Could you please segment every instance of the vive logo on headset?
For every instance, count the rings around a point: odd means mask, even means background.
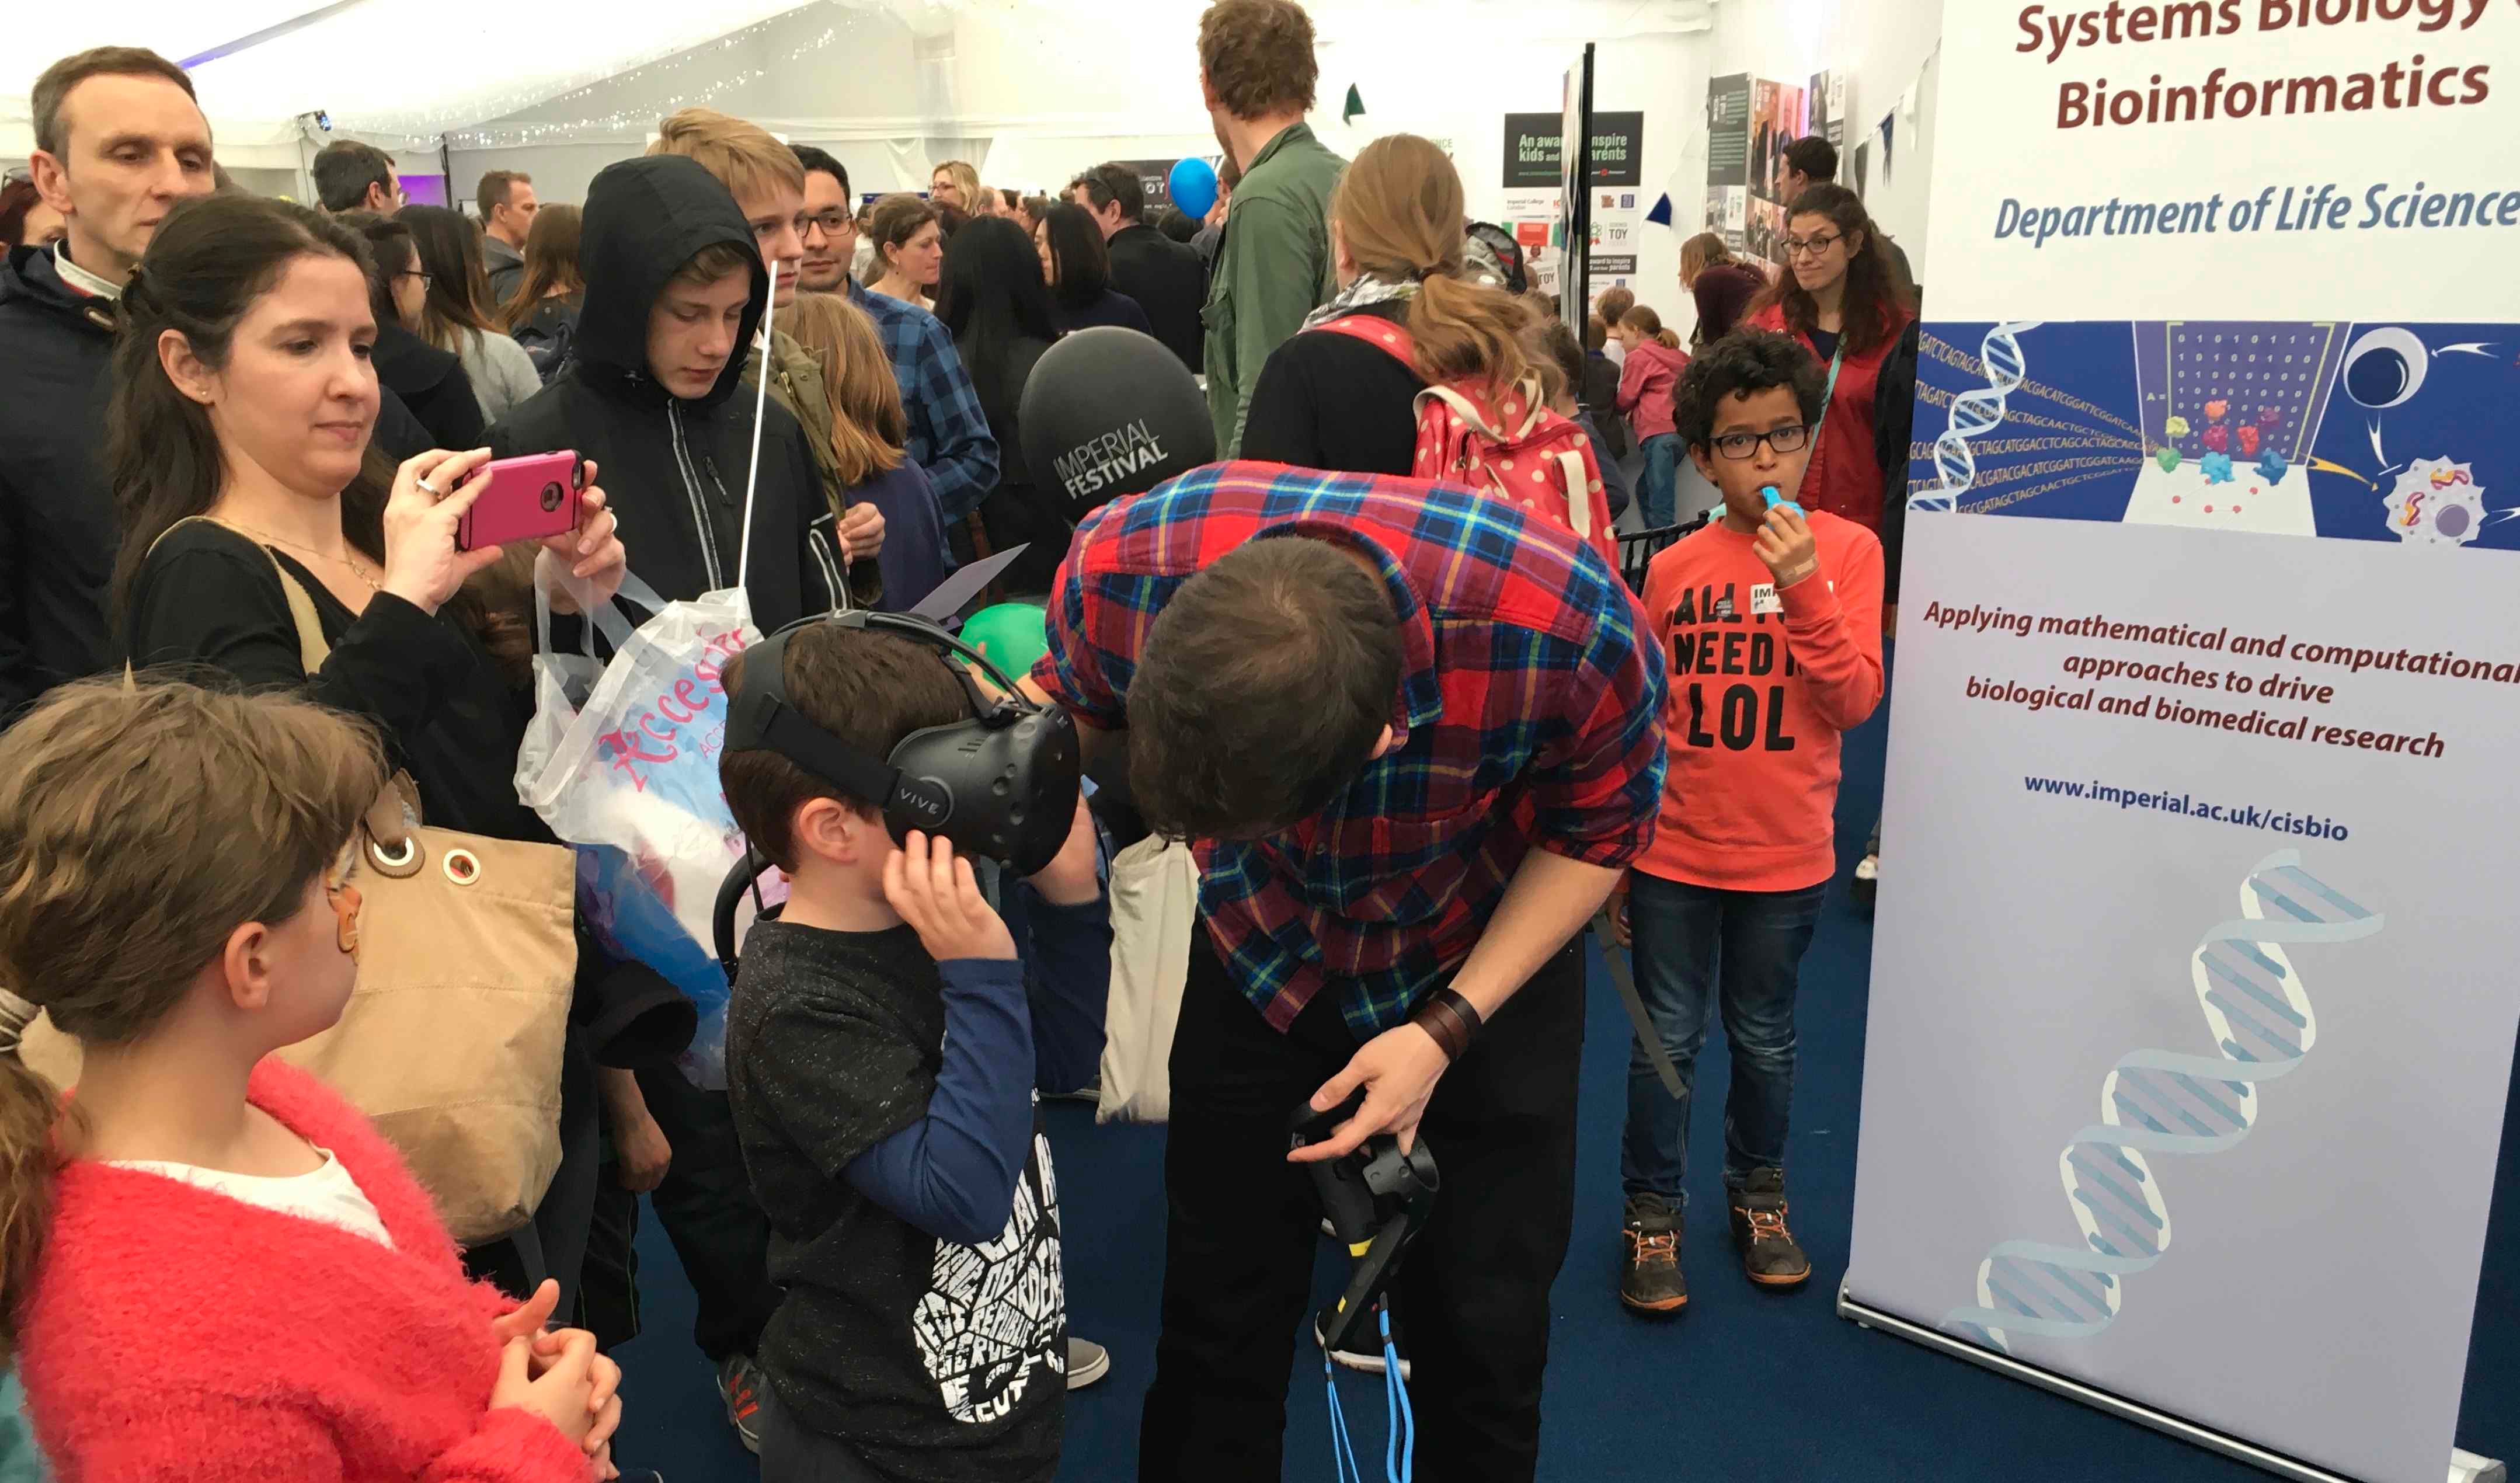
[[[899,807],[922,817],[930,826],[944,823],[954,813],[952,788],[940,779],[930,776],[912,778],[904,776],[892,796]]]

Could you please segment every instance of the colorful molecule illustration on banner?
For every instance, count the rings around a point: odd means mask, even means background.
[[[2232,461],[2228,454],[2219,452],[2208,452],[2199,461],[2204,479],[2210,484],[2231,483],[2234,476]]]
[[[2175,472],[2182,464],[2181,452],[2174,446],[2162,446],[2155,455],[2155,460],[2159,468],[2165,472]]]
[[[2220,1057],[2141,1049],[2120,1057],[2100,1086],[2100,1121],[2074,1134],[2056,1164],[2081,1245],[2009,1238],[1994,1245],[1977,1269],[1975,1304],[1949,1311],[1942,1326],[1976,1343],[2008,1353],[2016,1336],[2085,1339],[2103,1331],[2120,1314],[2125,1278],[2158,1265],[2173,1242],[2170,1210],[2147,1153],[2217,1154],[2240,1145],[2261,1115],[2259,1086],[2301,1068],[2317,1039],[2317,1018],[2284,944],[2333,946],[2380,931],[2385,920],[2301,869],[2297,852],[2281,850],[2257,862],[2239,888],[2241,916],[2210,928],[2190,956],[2190,983]]]
[[[2278,406],[2267,405],[2260,408],[2258,421],[2261,427],[2271,431],[2282,425],[2284,418],[2282,410]]]
[[[2236,427],[2234,433],[2238,446],[2238,455],[2243,458],[2254,458],[2259,452],[2261,428],[2253,425],[2243,425]]]
[[[2204,405],[2205,417],[2209,423],[2222,423],[2228,412],[2228,401],[2224,399],[2208,400]]]
[[[2188,421],[2183,417],[2174,415],[2167,419],[2164,428],[2166,435],[2174,439],[2186,437],[2191,429]]]
[[[2217,425],[2208,427],[2200,436],[2203,447],[2211,453],[2228,453],[2230,443],[2230,430],[2228,427]]]
[[[2402,541],[2414,544],[2464,545],[2475,540],[2486,516],[2483,485],[2476,483],[2471,465],[2447,460],[2418,458],[2401,473],[2385,501],[2387,529]]]
[[[2289,467],[2281,453],[2270,447],[2262,456],[2255,467],[2258,473],[2271,485],[2280,484]]]

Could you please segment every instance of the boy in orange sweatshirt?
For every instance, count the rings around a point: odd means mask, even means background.
[[[1811,1267],[1787,1227],[1782,1168],[1795,1059],[1794,1006],[1799,971],[1834,864],[1832,814],[1840,774],[1840,734],[1868,718],[1884,694],[1879,630],[1884,559],[1877,538],[1861,525],[1822,512],[1804,516],[1792,504],[1825,397],[1819,368],[1796,342],[1772,333],[1741,331],[1706,348],[1688,364],[1675,394],[1675,428],[1698,469],[1724,494],[1724,517],[1662,552],[1650,565],[1642,601],[1669,663],[1667,779],[1658,835],[1611,905],[1624,939],[1632,940],[1639,990],[1684,1088],[1672,1097],[1641,1045],[1632,1056],[1621,1171],[1626,1193],[1620,1297],[1632,1310],[1670,1314],[1688,1302],[1679,1261],[1688,1122],[1696,1056],[1719,1006],[1732,1056],[1724,1170],[1733,1241],[1750,1281],[1775,1288],[1803,1283]]]

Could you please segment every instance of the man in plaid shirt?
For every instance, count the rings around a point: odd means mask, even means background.
[[[1441,483],[1229,462],[1102,509],[1080,527],[1050,607],[1049,649],[1025,688],[1071,710],[1085,734],[1088,761],[1124,745],[1135,803],[1157,832],[1198,840],[1202,919],[1173,1047],[1164,1326],[1142,1427],[1141,1479],[1276,1480],[1292,1333],[1309,1292],[1319,1205],[1285,1140],[1297,1104],[1327,1111],[1363,1088],[1363,1108],[1299,1159],[1337,1157],[1376,1133],[1428,1137],[1444,1179],[1436,1207],[1398,1282],[1430,1478],[1526,1482],[1536,1466],[1551,1286],[1568,1240],[1584,998],[1577,934],[1654,831],[1664,774],[1662,661],[1618,575],[1575,536],[1490,496]]]
[[[872,293],[844,277],[848,298],[871,317],[888,353],[909,421],[908,457],[925,472],[949,527],[976,510],[998,481],[1001,454],[972,383],[946,330],[931,313],[886,295]]]

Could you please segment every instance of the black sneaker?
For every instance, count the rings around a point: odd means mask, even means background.
[[[1797,1286],[1808,1280],[1811,1270],[1807,1255],[1789,1233],[1781,1171],[1774,1168],[1755,1171],[1743,1189],[1730,1192],[1732,1234],[1746,1276],[1756,1284],[1781,1288]]]
[[[1622,1236],[1624,1247],[1620,1268],[1619,1299],[1628,1307],[1641,1312],[1667,1315],[1687,1306],[1688,1294],[1679,1257],[1682,1217],[1659,1193],[1643,1192],[1627,1196]]]

